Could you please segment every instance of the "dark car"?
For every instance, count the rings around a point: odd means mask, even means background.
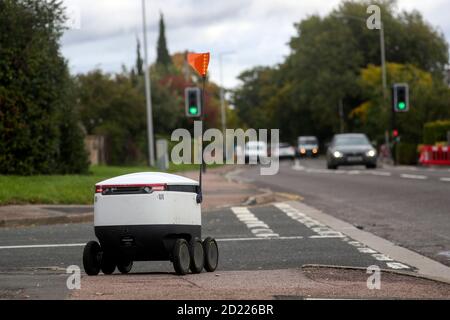
[[[368,168],[376,168],[377,159],[377,155],[376,151],[365,134],[336,134],[333,138],[331,143],[328,148],[326,156],[327,158],[327,165],[328,169],[337,169],[338,166],[345,165],[364,165]]]
[[[298,138],[298,142],[297,151],[299,156],[302,157],[307,157],[309,156],[314,157],[318,157],[319,147],[318,139],[314,136],[301,136],[299,137]]]

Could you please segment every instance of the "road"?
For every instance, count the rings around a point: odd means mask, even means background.
[[[252,207],[234,207],[206,212],[203,216],[203,236],[213,236],[218,240],[220,248],[220,272],[242,270],[270,270],[299,268],[306,264],[317,264],[365,267],[375,264],[383,268],[414,270],[407,265],[399,263],[325,226],[306,215],[300,210],[286,203],[277,203],[268,205]],[[95,238],[92,225],[85,223],[8,229],[4,228],[0,230],[0,298],[48,298],[57,299],[66,297],[68,293],[65,284],[67,276],[64,272],[69,265],[82,266],[82,252],[84,243]],[[173,273],[171,262],[136,262],[132,272],[162,272]]]
[[[218,240],[220,249],[219,271],[295,270],[306,264],[335,265],[361,267],[376,265],[381,268],[409,271],[417,271],[412,262],[423,261],[422,257],[410,260],[401,260],[383,251],[383,245],[374,246],[362,240],[368,238],[367,234],[357,241],[344,231],[350,228],[335,229],[320,218],[320,212],[339,219],[336,226],[342,225],[341,220],[446,264],[450,265],[447,255],[441,254],[450,250],[450,219],[449,214],[450,170],[431,170],[416,168],[389,168],[372,170],[356,167],[343,168],[335,171],[324,169],[325,164],[322,159],[296,162],[282,162],[279,173],[274,176],[260,176],[258,166],[240,167],[232,176],[273,190],[299,194],[304,199],[300,202],[288,201],[256,206],[241,206],[210,210],[203,213],[202,237],[213,236]],[[83,223],[17,228],[0,228],[0,298],[43,298],[60,299],[68,297],[66,268],[71,265],[82,266],[82,252],[84,243],[95,238],[92,223]],[[171,262],[136,262],[132,272],[136,274],[173,273]]]
[[[432,169],[413,167],[393,167],[368,170],[361,166],[341,167],[337,170],[327,170],[325,160],[321,159],[307,159],[294,162],[286,161],[281,162],[279,174],[272,176],[261,176],[257,166],[248,167],[240,172],[237,177],[274,190],[298,194],[304,198],[304,202],[329,214],[409,249],[420,253],[444,264],[450,265],[450,170],[446,168]]]

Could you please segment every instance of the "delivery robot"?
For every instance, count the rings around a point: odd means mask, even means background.
[[[88,275],[96,275],[101,271],[105,274],[112,274],[116,268],[122,273],[128,273],[132,269],[133,261],[171,261],[177,274],[183,275],[189,272],[199,273],[204,269],[210,273],[217,268],[219,253],[215,239],[208,237],[202,241],[201,234],[201,206],[202,198],[200,173],[200,185],[197,181],[184,177],[167,173],[153,172],[143,172],[119,176],[97,183],[95,187],[94,206],[94,229],[98,241],[90,241],[85,245],[83,253],[83,263],[85,271]]]

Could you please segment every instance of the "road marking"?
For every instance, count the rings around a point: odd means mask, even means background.
[[[317,234],[309,237],[312,238],[343,238],[346,236],[340,232],[337,232],[333,230],[316,220],[299,211],[288,204],[284,203],[275,203],[274,206],[281,210],[291,218],[301,223],[315,233]]]
[[[386,263],[389,268],[396,269],[409,269],[409,266],[406,265],[398,262],[388,262]]]
[[[309,217],[287,203],[281,202],[273,205],[284,212],[290,217],[295,220],[298,221],[317,234],[309,237],[314,239],[327,238],[338,238],[356,248],[360,253],[369,254],[375,259],[379,261],[385,262],[387,266],[393,269],[409,269],[410,267],[395,261],[387,255],[378,252],[366,246],[362,243],[354,240],[349,241],[346,235],[340,232],[336,231],[316,220]]]
[[[216,239],[216,241],[221,242],[225,242],[242,241],[246,241],[265,240],[294,240],[303,239],[303,237],[301,236],[290,236],[282,237],[284,236],[280,236],[276,237],[272,237],[274,238],[266,237],[267,238],[262,237],[242,238],[228,238]]]
[[[409,179],[413,179],[424,180],[428,178],[427,176],[421,175],[404,174],[401,174],[400,177]]]
[[[372,175],[379,176],[390,176],[393,175],[389,172],[379,171],[372,171],[370,172]]]
[[[293,171],[294,170],[300,171],[305,169],[304,166],[301,165],[299,160],[297,159],[295,159],[294,164],[292,167]]]
[[[410,269],[410,267],[402,263],[393,261],[393,259],[387,255],[379,253],[375,250],[366,246],[366,245],[360,242],[356,241],[352,240],[354,241],[350,241],[347,243],[355,247],[356,247],[359,252],[369,254],[375,259],[379,261],[385,262],[388,267],[394,269]]]
[[[275,238],[279,237],[279,234],[273,232],[273,230],[269,228],[267,224],[260,220],[252,213],[251,213],[247,207],[232,207],[231,210],[237,217],[241,222],[245,223],[247,227],[256,237],[265,238]]]
[[[37,248],[45,248],[64,247],[76,247],[83,246],[86,244],[84,243],[73,243],[71,244],[51,244],[31,245],[25,245],[5,246],[0,246],[0,249],[18,249]]]
[[[445,177],[441,177],[443,178],[440,178],[440,181],[446,182],[450,182],[450,178]]]

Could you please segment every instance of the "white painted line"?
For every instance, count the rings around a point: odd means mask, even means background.
[[[357,248],[359,252],[364,253],[374,254],[378,252],[370,248],[366,247],[360,247],[358,248]]]
[[[272,229],[269,228],[267,224],[260,220],[252,213],[250,211],[247,207],[232,207],[231,209],[238,219],[245,224],[250,231],[257,237],[268,238],[268,237],[275,238],[279,237],[279,234],[274,233]]]
[[[299,160],[297,159],[294,160],[294,165],[292,167],[293,171],[294,170],[300,171],[305,169],[304,166],[301,165]]]
[[[380,253],[358,241],[353,240],[349,241],[347,235],[343,232],[334,230],[330,227],[316,220],[309,217],[305,214],[300,212],[296,207],[297,206],[307,206],[297,202],[295,207],[285,202],[280,203],[276,203],[273,205],[286,213],[291,218],[304,224],[317,234],[308,237],[311,239],[332,238],[339,238],[343,241],[356,248],[361,253],[371,255],[375,259],[386,263],[389,268],[396,269],[409,269],[410,267],[399,262],[393,261],[393,259],[387,255]],[[309,208],[309,212],[311,212],[311,208]]]
[[[378,171],[371,171],[371,174],[377,176],[391,176],[392,174],[390,172]]]
[[[315,235],[309,236],[309,238],[313,239],[317,239],[334,238],[342,238],[346,236],[342,234],[329,234],[327,235]]]
[[[410,269],[409,266],[406,265],[398,262],[388,262],[386,263],[389,268],[396,269]]]
[[[440,178],[440,181],[446,182],[450,182],[450,178],[445,177],[441,177],[443,178]]]
[[[278,208],[291,218],[303,224],[304,225],[316,234],[309,237],[314,239],[327,238],[344,238],[345,236],[343,233],[334,231],[328,227],[316,220],[309,217],[305,214],[299,211],[295,208],[285,203],[275,203],[274,206]]]
[[[225,242],[242,241],[246,241],[265,240],[294,240],[303,239],[303,237],[301,236],[284,236],[286,237],[280,236],[282,237],[278,236],[276,237],[270,238],[272,237],[261,237],[241,238],[228,238],[216,239],[216,241],[221,242]]]
[[[46,248],[65,247],[76,247],[83,246],[86,244],[84,243],[73,243],[71,244],[51,244],[31,245],[25,245],[5,246],[0,246],[0,249],[19,249],[38,248]]]
[[[280,236],[276,236],[278,237],[261,237],[241,238],[228,238],[216,239],[216,241],[221,242],[227,242],[242,241],[246,241],[265,240],[296,240],[303,239],[303,237],[301,236],[284,236],[286,237]]]
[[[428,178],[427,176],[421,175],[404,174],[401,174],[400,177],[409,179],[413,179],[424,180]]]

